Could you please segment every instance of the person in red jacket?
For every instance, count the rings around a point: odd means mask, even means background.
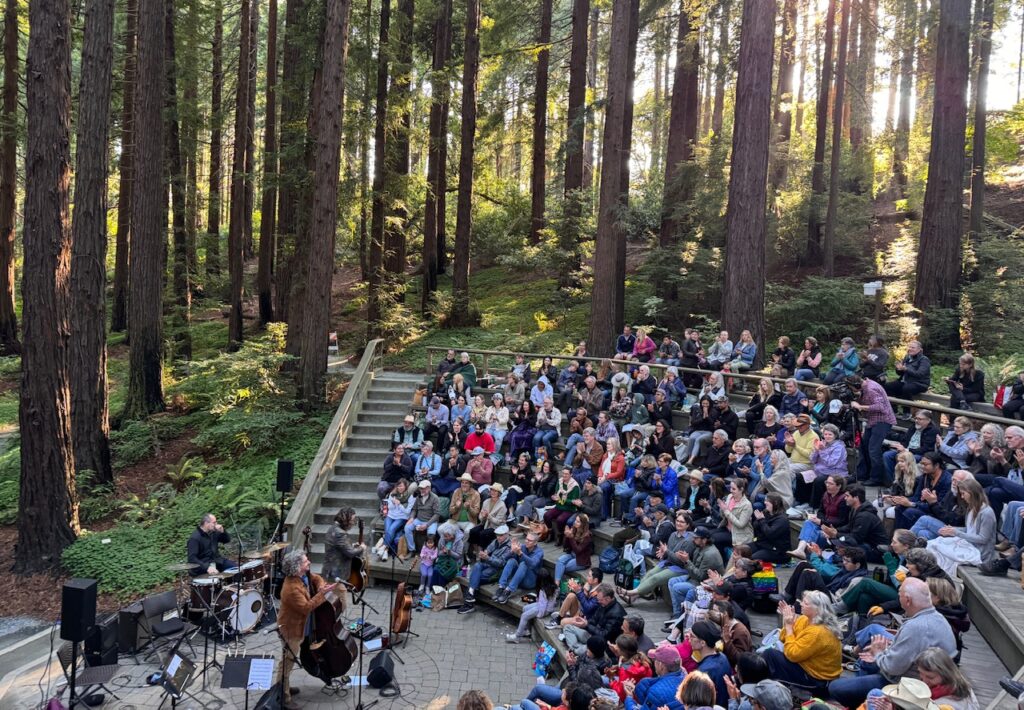
[[[651,677],[653,673],[650,661],[645,655],[639,652],[637,638],[622,633],[613,644],[609,642],[610,648],[619,658],[618,665],[609,667],[606,672],[610,680],[610,686],[618,695],[620,702],[625,702],[626,696],[632,694],[636,686],[642,679]]]

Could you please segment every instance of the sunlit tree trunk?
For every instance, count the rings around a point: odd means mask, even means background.
[[[538,53],[537,61],[534,106],[531,182],[531,222],[529,239],[532,244],[538,244],[540,240],[540,233],[545,226],[546,150],[549,51],[547,47],[551,40],[552,0],[541,0],[541,16],[538,43],[542,48]]]
[[[805,261],[812,264],[820,263],[822,256],[822,234],[821,203],[825,188],[824,160],[829,108],[829,99],[832,87],[832,61],[833,53],[836,0],[829,0],[825,23],[824,44],[816,110],[816,130],[811,185],[811,192],[808,222],[808,234]]]
[[[855,0],[841,0],[841,21],[838,56],[836,66],[835,96],[833,106],[833,125],[829,183],[829,196],[824,228],[823,251],[824,276],[829,277],[834,276],[835,246],[835,232],[839,203],[840,166],[842,155],[846,78],[846,69],[849,40],[851,4]]]
[[[277,34],[278,11],[277,0],[269,0],[267,39],[267,58],[265,104],[264,155],[259,252],[257,284],[260,323],[265,324],[274,320],[272,289],[272,277],[274,269],[277,171],[276,124]]]
[[[115,251],[115,263],[112,292],[111,315],[111,331],[116,332],[126,331],[128,322],[129,261],[135,143],[134,126],[134,100],[137,70],[136,40],[138,17],[138,0],[127,0],[123,77],[123,99],[121,125],[121,150],[119,162],[119,178],[117,227]],[[6,66],[13,67],[8,59]]]

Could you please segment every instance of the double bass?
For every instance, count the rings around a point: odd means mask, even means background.
[[[326,683],[346,674],[356,660],[358,652],[357,641],[345,627],[341,617],[343,601],[339,595],[333,602],[325,600],[311,612],[311,629],[300,645],[299,661],[303,668],[311,675]],[[311,548],[311,528],[307,525],[303,530],[305,551],[309,556]],[[312,588],[311,593],[315,594],[318,590]]]
[[[351,567],[346,586],[348,587],[352,594],[354,603],[358,601],[368,582],[367,567],[364,547],[364,552],[351,560]],[[358,544],[363,546],[364,540],[364,524],[361,518],[358,521]]]

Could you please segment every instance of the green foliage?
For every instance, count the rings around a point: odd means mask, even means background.
[[[7,525],[13,524],[17,518],[19,494],[20,462],[20,445],[13,445],[0,455],[0,524]]]
[[[121,430],[111,430],[110,435],[110,442],[113,459],[117,468],[133,465],[151,456],[155,451],[159,443],[155,427],[149,420],[135,420],[127,423]]]
[[[868,301],[864,298],[860,282],[854,279],[810,277],[798,287],[771,283],[767,284],[766,305],[767,333],[772,334],[788,334],[795,344],[801,342],[804,337],[813,336],[823,343],[833,342],[845,336],[861,331],[867,323]]]
[[[204,476],[205,465],[201,459],[197,457],[184,456],[177,464],[168,467],[165,479],[177,493],[181,493],[194,483],[201,481]]]
[[[302,420],[302,412],[277,407],[247,411],[240,408],[233,408],[212,419],[193,440],[195,444],[219,457],[233,456],[250,449],[254,451],[266,451],[278,445],[291,426]]]
[[[973,243],[979,279],[966,285],[964,293],[965,310],[972,316],[967,319],[968,337],[979,353],[1007,353],[1024,351],[1024,335],[1018,327],[1001,327],[1003,325],[1024,323],[1024,257],[1019,240],[993,237],[989,235]]]

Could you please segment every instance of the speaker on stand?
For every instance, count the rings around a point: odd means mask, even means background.
[[[69,682],[69,707],[73,709],[78,699],[75,691],[78,657],[78,643],[84,641],[95,624],[96,618],[97,580],[91,579],[74,578],[64,583],[62,595],[60,638],[72,643],[72,658]]]

